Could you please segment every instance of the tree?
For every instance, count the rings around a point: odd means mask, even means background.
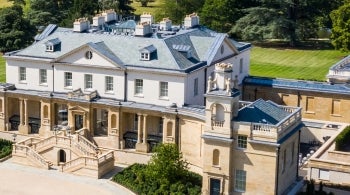
[[[129,4],[129,1],[127,0],[98,0],[99,7],[101,11],[110,9],[114,9],[117,13],[122,14],[128,15],[134,11],[134,7],[133,9]]]
[[[330,16],[333,24],[331,36],[332,43],[335,48],[344,51],[350,51],[350,3],[346,1],[346,3],[338,8],[338,9],[331,12]]]
[[[0,9],[0,52],[4,52],[21,49],[27,46],[31,43],[36,32],[35,27],[31,25],[29,21],[23,17],[23,11],[21,6],[17,5],[13,5],[13,6],[5,8]]]
[[[136,0],[136,2],[140,2],[141,3],[141,7],[147,7],[148,3],[150,2],[154,2],[154,0]]]

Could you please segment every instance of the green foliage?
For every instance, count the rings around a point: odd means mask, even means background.
[[[347,146],[350,146],[350,126],[348,126],[339,134],[338,135],[335,140],[335,149],[340,151],[345,150],[346,145]]]
[[[3,59],[1,52],[0,55],[0,82],[6,82],[6,63],[4,57]]]
[[[0,139],[0,159],[5,157],[11,154],[12,152],[12,142],[4,139]]]
[[[315,190],[315,181],[313,179],[310,181],[306,181],[307,187],[306,186],[306,191],[304,192],[299,192],[298,195],[326,195],[328,194],[324,191],[323,190],[323,185],[324,185],[321,181],[319,184],[319,191]],[[332,195],[334,193],[330,192],[329,191],[328,195]]]
[[[13,5],[13,6],[5,8],[0,9],[0,52],[4,52],[21,49],[29,45],[33,40],[36,31],[34,27],[30,24],[28,20],[23,17],[23,11],[21,6],[17,5]]]
[[[332,43],[336,49],[339,49],[345,51],[350,51],[350,3],[345,3],[344,5],[339,7],[338,9],[331,12],[330,16],[333,23],[332,32],[331,37]]]
[[[182,155],[175,144],[163,144],[158,146],[157,147],[151,160],[148,165],[135,164],[125,169],[113,177],[113,181],[117,182],[126,187],[139,194],[185,194],[196,195],[201,193],[202,177],[195,173],[188,171],[187,164],[182,158]]]

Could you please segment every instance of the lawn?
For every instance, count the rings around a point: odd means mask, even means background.
[[[0,0],[0,8],[7,7],[11,5],[13,3],[8,1],[9,0]]]
[[[6,80],[6,71],[5,66],[6,68],[5,63],[5,59],[3,58],[1,52],[0,55],[0,82],[5,82]]]
[[[136,9],[134,13],[136,15],[140,15],[144,12],[148,12],[152,14],[154,16],[155,14],[157,9],[161,7],[159,6],[164,3],[165,3],[165,0],[156,0],[153,2],[148,3],[148,6],[146,7],[141,7],[141,3],[134,0],[133,1],[131,4],[132,7]]]
[[[311,80],[324,81],[327,79],[325,77],[328,72],[329,67],[344,57],[349,54],[334,50],[306,50],[294,49],[272,48],[264,48],[255,46],[252,50],[251,55],[251,60],[250,75],[257,76],[284,78],[294,79]]]

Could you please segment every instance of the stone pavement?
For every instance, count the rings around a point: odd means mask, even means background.
[[[123,187],[111,182],[109,180],[113,174],[110,174],[101,179],[96,179],[64,173],[54,170],[47,170],[26,166],[19,165],[11,162],[11,158],[7,161],[0,163],[0,194],[19,195],[43,195],[41,194],[50,195],[97,195],[133,195],[133,193]],[[117,172],[121,169],[117,169],[113,172]]]

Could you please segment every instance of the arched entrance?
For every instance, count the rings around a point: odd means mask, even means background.
[[[64,164],[66,161],[66,152],[65,151],[61,149],[60,151],[59,149],[59,156],[58,154],[59,158],[59,163],[63,162]]]

